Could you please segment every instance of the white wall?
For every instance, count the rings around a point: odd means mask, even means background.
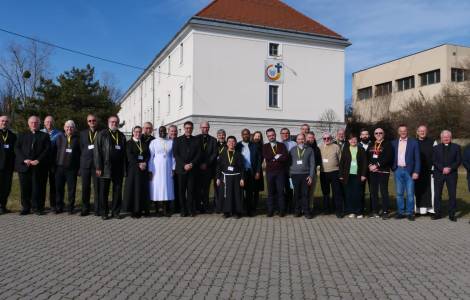
[[[338,121],[343,121],[344,113],[344,49],[325,48],[317,45],[296,43],[229,34],[202,32],[198,31],[194,33],[195,55],[194,115],[210,115],[215,114],[221,116],[304,120],[318,121],[321,113],[327,109],[332,109],[338,114]],[[282,109],[269,109],[267,103],[268,84],[265,82],[264,71],[265,62],[268,58],[268,45],[269,41],[280,43],[282,48],[282,59],[286,67],[284,82],[282,89]]]

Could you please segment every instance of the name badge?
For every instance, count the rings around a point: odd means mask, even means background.
[[[351,161],[351,166],[357,166],[357,161]]]
[[[4,149],[8,149],[11,147],[7,144],[5,144],[4,147]]]
[[[327,159],[323,159],[323,163],[328,163],[330,161]]]
[[[374,159],[378,159],[378,155],[377,154],[373,154],[373,157]]]
[[[234,167],[232,166],[228,166],[227,170],[233,172],[234,171]]]
[[[297,165],[302,165],[303,161],[302,163],[302,160],[297,160]]]
[[[121,146],[119,145],[115,145],[115,149],[117,150],[121,150]]]
[[[143,160],[144,159],[142,155],[139,155],[138,158],[138,160]]]
[[[281,155],[282,154],[276,154],[274,158],[277,160],[277,158],[278,160]]]
[[[94,145],[88,145],[88,149],[91,150],[95,149],[94,148]]]
[[[66,153],[72,153],[72,149],[71,148],[67,148],[66,151]]]

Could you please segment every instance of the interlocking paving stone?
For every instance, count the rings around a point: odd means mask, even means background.
[[[463,219],[454,224],[446,220],[432,221],[427,218],[419,218],[414,222],[403,220],[362,220],[338,219],[328,216],[320,216],[310,220],[290,217],[282,218],[267,218],[262,216],[238,220],[224,219],[215,215],[199,216],[195,218],[160,218],[111,220],[105,222],[98,218],[60,215],[34,216],[21,216],[9,214],[0,216],[0,299],[245,299],[316,299],[320,298],[339,299],[431,299],[452,298],[470,299],[470,225]]]

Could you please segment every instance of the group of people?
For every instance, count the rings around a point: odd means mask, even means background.
[[[260,195],[267,183],[267,216],[272,218],[276,212],[281,217],[291,213],[298,217],[313,218],[312,200],[318,173],[323,197],[323,209],[326,214],[335,213],[337,217],[363,218],[365,214],[365,191],[368,184],[370,193],[369,218],[390,218],[389,177],[393,174],[396,186],[397,218],[415,219],[415,214],[432,214],[433,219],[441,219],[443,212],[441,207],[443,186],[447,186],[449,201],[449,220],[456,221],[456,197],[458,170],[461,162],[470,173],[470,148],[465,149],[462,157],[460,146],[452,142],[452,133],[446,130],[441,132],[439,143],[427,137],[427,128],[421,125],[417,130],[417,139],[409,137],[407,125],[398,126],[398,139],[387,141],[383,128],[375,128],[372,139],[367,129],[361,130],[358,136],[351,132],[346,138],[344,129],[337,130],[335,139],[328,131],[322,134],[320,146],[308,124],[303,124],[293,142],[288,128],[281,129],[279,142],[273,127],[264,132],[268,142],[263,143],[263,132],[243,129],[239,142],[235,136],[227,136],[223,129],[218,130],[216,137],[211,136],[209,122],[200,122],[200,135],[193,135],[194,125],[190,120],[184,123],[184,135],[178,136],[177,126],[159,127],[157,136],[150,121],[134,127],[129,140],[119,129],[119,118],[113,115],[107,119],[107,128],[99,130],[97,117],[91,114],[87,116],[88,128],[79,133],[73,120],[66,121],[62,132],[54,128],[54,120],[50,115],[44,119],[44,128],[40,129],[40,118],[32,115],[28,120],[28,130],[17,137],[9,128],[9,117],[0,115],[0,213],[7,213],[7,202],[11,189],[14,170],[18,172],[20,184],[22,216],[34,212],[39,215],[45,214],[46,187],[49,180],[50,207],[57,214],[67,211],[74,215],[77,177],[81,176],[82,192],[81,217],[92,213],[105,219],[124,217],[121,211],[129,211],[133,219],[154,214],[168,217],[177,212],[183,217],[194,216],[198,213],[220,212],[226,217],[256,216]],[[213,202],[209,192],[212,184],[214,191]],[[94,209],[89,201],[93,190]],[[108,202],[110,189],[112,193],[111,207]],[[65,190],[67,190],[67,207],[65,203]]]

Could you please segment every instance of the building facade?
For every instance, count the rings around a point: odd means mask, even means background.
[[[120,117],[124,131],[129,132],[133,126],[152,120],[155,126],[176,124],[181,132],[184,121],[191,120],[197,125],[204,120],[210,121],[212,134],[221,127],[229,133],[239,136],[241,128],[264,131],[268,127],[279,129],[283,127],[291,128],[293,134],[297,132],[301,123],[307,123],[315,127],[322,127],[321,116],[326,110],[333,110],[337,116],[336,120],[328,120],[338,126],[344,122],[344,48],[351,44],[344,38],[279,1],[271,0],[219,0],[213,2],[193,17],[164,49],[156,57],[147,69],[127,91],[121,101]]]
[[[359,116],[365,121],[378,121],[391,112],[399,111],[406,104],[415,99],[423,99],[430,100],[441,92],[444,87],[457,85],[469,79],[468,69],[470,65],[470,47],[445,44],[416,53],[353,73],[352,98],[354,113]]]

